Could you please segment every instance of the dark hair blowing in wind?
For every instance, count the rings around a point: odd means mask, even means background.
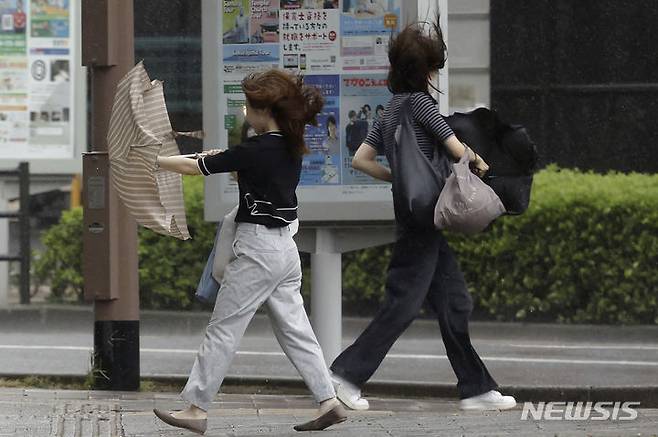
[[[446,53],[447,49],[439,23],[439,14],[433,23],[429,23],[430,31],[426,32],[424,24],[419,22],[408,25],[398,34],[391,37],[388,50],[388,55],[390,66],[388,77],[388,88],[393,93],[418,92],[428,92],[428,78],[430,74],[444,67],[446,59]]]
[[[324,101],[320,91],[316,87],[304,85],[302,77],[288,72],[276,69],[272,69],[251,74],[244,78],[242,82],[242,88],[251,106],[257,109],[270,109],[272,115],[290,146],[290,151],[297,159],[309,151],[304,142],[304,136],[305,125],[310,124],[317,126],[317,115],[322,109]]]

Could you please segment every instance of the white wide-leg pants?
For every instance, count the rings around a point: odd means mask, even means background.
[[[239,222],[233,247],[236,257],[226,268],[221,288],[218,294],[213,313],[187,383],[181,394],[183,399],[206,411],[219,390],[244,333],[254,314],[261,305],[266,304],[275,335],[284,352],[298,371],[318,402],[335,397],[335,393],[323,355],[305,311],[301,294],[301,269],[299,255],[289,227],[274,228]]]

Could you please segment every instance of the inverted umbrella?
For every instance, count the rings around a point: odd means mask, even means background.
[[[156,156],[170,156],[180,154],[174,137],[181,135],[200,137],[200,132],[177,133],[173,131],[166,108],[162,82],[150,79],[144,65],[140,62],[124,76],[117,86],[107,137],[112,183],[126,207],[139,224],[160,234],[171,236],[184,240],[190,238],[186,222],[181,175],[156,167]]]
[[[536,169],[538,156],[535,144],[524,127],[503,122],[495,111],[485,108],[479,108],[467,113],[456,113],[444,118],[457,137],[482,156],[490,168],[483,179],[494,191],[500,198],[504,205],[507,214],[514,215],[523,213],[529,206],[533,175]]]

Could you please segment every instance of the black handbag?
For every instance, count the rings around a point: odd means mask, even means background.
[[[390,159],[391,170],[393,178],[392,191],[396,220],[407,227],[429,230],[435,230],[434,219],[434,211],[438,198],[447,178],[452,172],[449,161],[445,153],[435,147],[432,161],[419,149],[413,125],[413,115],[410,97],[402,102],[400,109],[400,120],[395,132],[395,139]]]

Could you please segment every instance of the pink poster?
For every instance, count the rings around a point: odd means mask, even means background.
[[[250,43],[279,43],[279,0],[251,0],[250,13]]]

